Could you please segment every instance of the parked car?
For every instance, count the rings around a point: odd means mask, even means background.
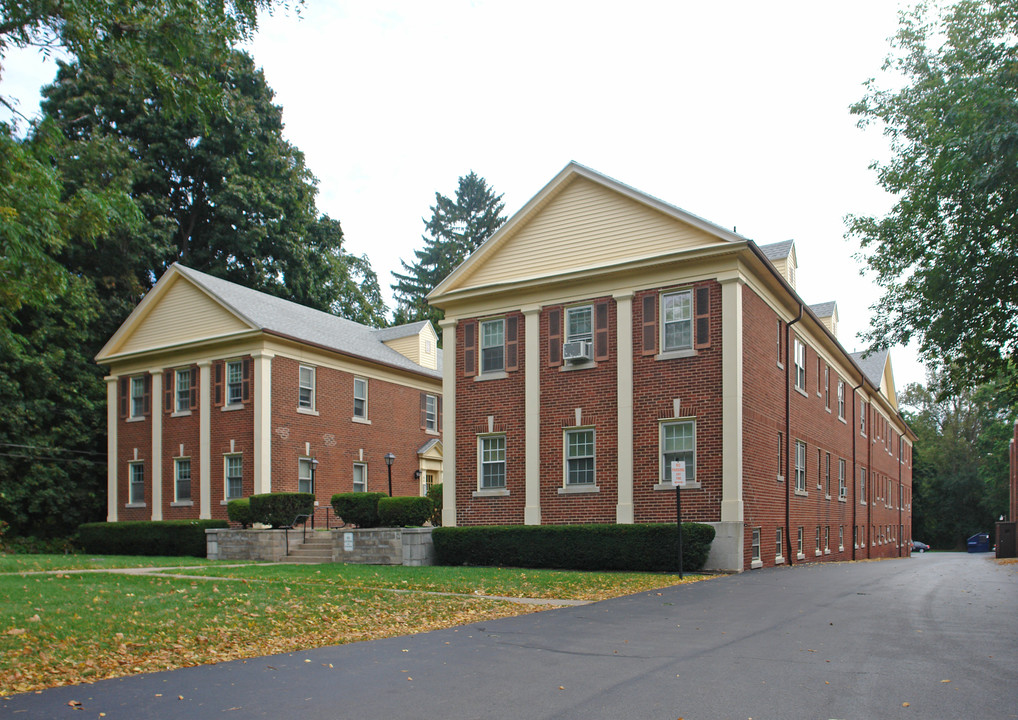
[[[912,550],[922,553],[930,549],[930,546],[922,542],[917,540],[912,540]]]

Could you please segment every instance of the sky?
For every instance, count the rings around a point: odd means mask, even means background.
[[[860,129],[848,108],[865,94],[864,81],[879,75],[898,23],[899,0],[857,0],[852,3],[732,0],[659,2],[420,0],[309,0],[299,15],[281,10],[261,18],[257,38],[248,46],[283,110],[286,138],[303,151],[318,181],[318,210],[342,221],[347,251],[368,256],[391,306],[391,275],[423,245],[422,234],[437,192],[453,197],[459,177],[475,170],[501,195],[511,216],[572,160],[763,244],[795,239],[798,261],[797,290],[808,304],[837,300],[840,318],[839,339],[851,352],[865,347],[856,335],[865,330],[880,289],[860,273],[857,242],[845,239],[846,215],[882,215],[894,201],[878,187],[871,163],[889,158],[888,144],[878,128]],[[37,53],[7,57],[3,80],[5,91],[20,98],[25,115],[37,112],[38,87],[54,78],[53,63],[40,64]],[[926,380],[913,348],[895,347],[891,353],[896,387]]]

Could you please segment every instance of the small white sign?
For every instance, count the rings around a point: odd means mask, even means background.
[[[344,536],[344,551],[348,552],[352,552],[354,549],[354,533],[350,532],[347,532],[343,534]]]
[[[682,488],[686,486],[686,469],[685,462],[680,460],[671,461],[671,481],[673,486]]]

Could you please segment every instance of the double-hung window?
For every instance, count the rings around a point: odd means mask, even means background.
[[[831,496],[831,457],[830,453],[825,453],[825,495],[828,500]]]
[[[797,529],[797,557],[802,558],[804,550],[804,529],[801,525]]]
[[[752,560],[755,564],[761,561],[761,528],[752,528],[752,546],[751,544]]]
[[[243,361],[240,360],[226,361],[226,381],[227,391],[226,395],[227,405],[234,405],[243,403]]]
[[[591,427],[587,429],[568,430],[565,434],[566,458],[566,485],[593,485],[595,481],[595,444],[594,431]]]
[[[180,413],[189,411],[191,406],[191,397],[192,377],[191,368],[186,369],[179,369],[175,371],[175,398],[174,411]]]
[[[839,498],[844,500],[847,496],[846,469],[846,461],[839,458],[838,465]]]
[[[353,476],[352,487],[354,492],[367,492],[367,465],[364,463],[353,463]]]
[[[783,528],[779,527],[776,530],[776,537],[775,535],[776,546],[775,555],[776,559],[782,559],[783,555]]]
[[[794,342],[795,382],[795,387],[804,392],[806,391],[806,346],[800,341],[797,338]]]
[[[367,420],[368,416],[368,383],[366,379],[360,378],[354,378],[354,406],[353,417],[356,419]]]
[[[661,455],[661,483],[670,483],[672,476],[671,469],[672,463],[677,461],[684,464],[685,476],[687,485],[696,482],[695,420],[662,422],[660,439]]]
[[[480,489],[502,489],[506,487],[506,439],[504,434],[500,435],[484,436],[479,438],[480,471]]]
[[[662,295],[663,340],[662,349],[666,351],[693,349],[692,323],[692,290],[686,290]]]
[[[829,366],[825,366],[824,371],[824,393],[825,409],[829,411],[831,409],[830,398],[830,370]]]
[[[241,455],[227,455],[225,458],[225,494],[227,500],[241,498],[243,493],[243,461]]]
[[[311,410],[315,410],[315,387],[316,373],[315,368],[303,365],[299,367],[299,388],[298,407],[304,409]]]
[[[860,425],[859,429],[860,435],[865,436],[867,435],[867,405],[864,401],[860,400]]]
[[[796,447],[795,472],[795,491],[805,493],[806,491],[806,443],[796,440]]]
[[[146,391],[146,376],[136,376],[131,378],[130,385],[130,418],[137,418],[143,417],[146,413],[145,405]]]
[[[571,342],[584,341],[588,343],[592,342],[593,336],[593,307],[589,306],[573,307],[566,309],[566,342]]]
[[[129,504],[143,504],[145,501],[144,487],[145,483],[144,474],[144,464],[141,462],[133,462],[129,464]]]
[[[314,493],[314,461],[310,458],[300,458],[298,462],[298,492],[303,493]]]
[[[187,502],[191,500],[191,463],[190,458],[179,458],[174,460],[175,470],[175,491],[174,496],[175,502]]]
[[[424,426],[427,431],[437,432],[438,428],[438,414],[437,410],[438,404],[437,397],[433,395],[427,394],[424,397]]]
[[[867,500],[866,495],[866,485],[867,473],[866,468],[860,468],[860,503],[865,504]]]
[[[501,372],[505,370],[504,353],[505,353],[504,320],[500,318],[482,322],[480,327],[481,343],[481,373],[490,373]]]
[[[838,419],[845,420],[845,388],[843,380],[839,379],[837,387],[838,413]]]

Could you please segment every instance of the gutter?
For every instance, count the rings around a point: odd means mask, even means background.
[[[791,357],[791,327],[802,320],[804,305],[800,300],[798,316],[790,322],[786,323],[786,352],[785,361],[786,378],[785,401],[785,458],[786,462],[785,475],[786,492],[785,503],[785,532],[788,551],[788,562],[791,567],[793,563],[790,528],[790,507],[792,474],[787,471],[791,469],[790,443],[790,396],[791,388],[789,376],[795,361]]]

